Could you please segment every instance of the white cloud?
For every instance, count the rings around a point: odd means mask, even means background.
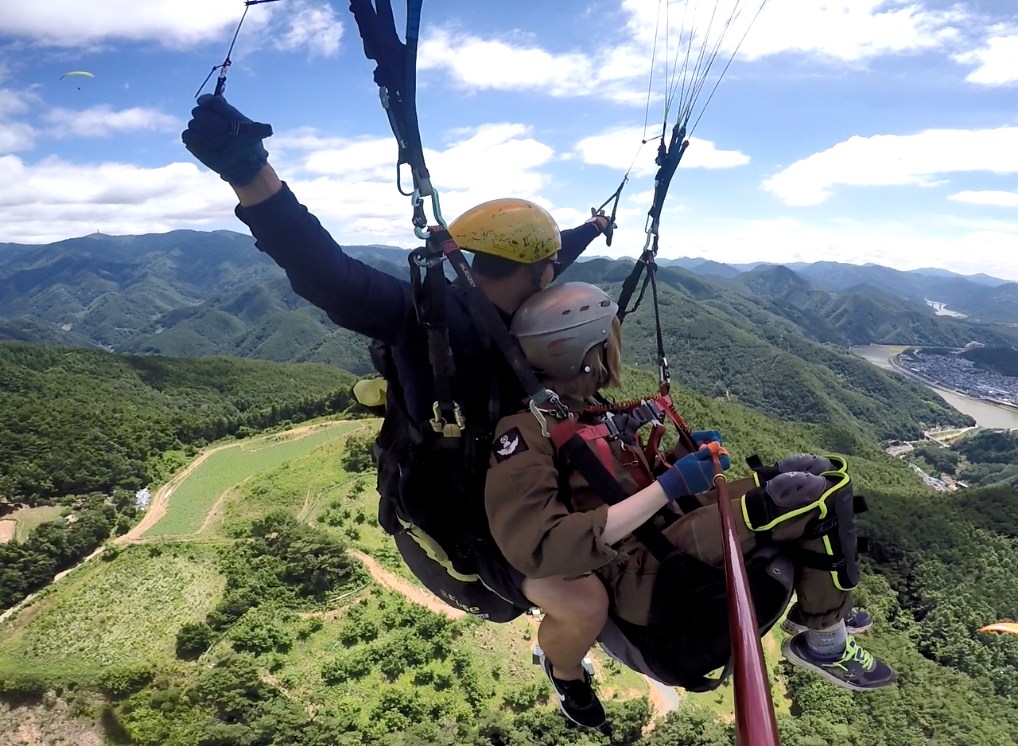
[[[808,206],[820,204],[828,199],[836,186],[880,186],[897,185],[934,186],[939,183],[936,176],[954,173],[982,171],[998,174],[1018,173],[1018,127],[1003,127],[994,129],[972,130],[933,129],[912,135],[877,135],[869,137],[856,136],[797,162],[765,181],[763,187],[789,205]]]
[[[18,114],[23,113],[28,110],[30,101],[37,100],[37,97],[28,94],[7,89],[0,89],[0,117],[8,117],[14,114]]]
[[[658,4],[639,0],[624,0],[620,8],[625,20],[614,41],[572,51],[550,52],[514,30],[498,38],[484,38],[451,29],[432,29],[421,39],[419,69],[444,70],[458,86],[468,90],[532,90],[559,97],[597,96],[625,104],[641,105],[645,102],[652,57],[656,62],[654,93],[658,94],[667,87],[667,68],[679,68],[678,79],[706,78],[708,92],[741,42],[740,59],[748,61],[785,52],[795,52],[839,62],[853,63],[880,56],[939,48],[956,38],[967,17],[961,10],[933,11],[916,4],[878,0],[833,0],[819,4],[813,0],[771,0],[757,17],[758,1],[722,0],[706,3],[670,0],[667,12],[660,12]],[[697,69],[695,60],[701,51],[718,54],[710,70]],[[682,65],[691,49],[687,70]]]
[[[36,131],[30,125],[19,122],[0,123],[0,155],[9,154],[15,152],[33,149],[35,143]]]
[[[539,89],[556,96],[588,95],[598,89],[597,67],[591,58],[582,53],[552,54],[531,43],[515,44],[500,40],[484,40],[472,35],[437,29],[422,40],[419,48],[418,63],[420,70],[444,69],[458,85],[470,89],[522,90]]]
[[[442,183],[452,190],[487,190],[493,183],[501,195],[512,194],[523,197],[532,196],[548,181],[548,177],[537,170],[553,161],[554,149],[530,136],[531,130],[527,125],[508,123],[493,123],[483,125],[474,130],[461,133],[462,137],[440,152],[427,156],[429,164],[436,174],[441,174]]]
[[[53,157],[32,165],[10,155],[0,160],[0,241],[41,242],[102,230],[109,233],[156,232],[182,227],[241,227],[232,218],[233,194],[222,181],[195,165],[178,163],[152,170],[123,164],[75,165]],[[342,227],[341,241],[404,244],[413,243],[410,200],[397,192],[394,182],[395,145],[389,138],[354,140],[326,137],[305,129],[277,135],[268,142],[275,164],[300,197],[322,219]],[[543,168],[554,161],[553,149],[533,138],[528,127],[504,122],[461,131],[444,149],[425,153],[430,167],[440,176],[441,205],[448,220],[480,201],[510,195],[529,198],[553,208],[540,192],[551,180]]]
[[[302,169],[308,173],[342,177],[347,180],[392,180],[395,146],[391,138],[382,138],[335,142],[331,141],[318,143],[302,137],[299,141],[291,141],[287,144],[290,148],[297,144],[306,154],[303,158]]]
[[[0,28],[4,35],[23,38],[39,43],[65,47],[84,47],[112,39],[151,41],[173,47],[190,45],[221,36],[225,28],[236,26],[242,10],[240,3],[212,2],[205,0],[175,0],[171,2],[158,2],[131,0],[106,0],[85,4],[77,0],[33,0],[26,2],[13,0],[0,3]],[[255,6],[245,22],[245,30],[250,31],[265,22],[273,7],[269,4],[263,7]]]
[[[287,13],[282,17],[283,31],[273,35],[275,48],[284,51],[294,51],[307,50],[311,56],[333,56],[339,49],[344,28],[332,7],[328,5],[313,6],[307,3],[299,3],[292,0],[287,3]]]
[[[771,0],[764,9],[740,51],[740,56],[748,60],[783,52],[798,52],[844,62],[856,62],[884,55],[906,53],[938,48],[958,37],[969,16],[959,6],[943,11],[932,10],[920,2],[876,0],[830,0],[820,3],[815,0]]]
[[[655,162],[658,139],[652,139],[640,147],[645,135],[641,127],[615,129],[582,139],[576,144],[575,152],[584,163],[606,166],[624,173],[632,165],[632,176],[647,176],[655,174],[659,168]],[[735,167],[749,163],[749,157],[739,151],[721,150],[711,141],[698,138],[690,138],[690,144],[682,159],[680,167],[714,169]]]
[[[177,118],[152,109],[137,107],[120,110],[114,110],[104,104],[84,110],[75,110],[58,108],[47,111],[43,118],[50,127],[50,134],[55,137],[105,137],[134,132],[172,131],[182,129],[184,123]]]
[[[983,273],[1018,282],[1018,265],[1013,258],[1013,248],[1018,238],[1018,225],[1000,221],[991,224],[963,223],[934,216],[899,221],[840,219],[806,221],[784,216],[771,219],[703,218],[675,207],[666,207],[662,222],[668,226],[682,225],[681,230],[662,231],[660,256],[664,258],[699,257],[735,264],[765,261],[775,263],[838,261],[856,264],[874,263],[903,270],[934,266],[965,274]],[[645,237],[633,221],[621,222],[610,250],[599,244],[591,248],[593,253],[618,257],[638,255]]]
[[[0,157],[0,240],[39,244],[97,231],[113,234],[134,234],[160,232],[187,227],[199,229],[222,226],[224,216],[229,215],[236,200],[222,182],[190,163],[177,163],[150,169],[115,162],[85,167],[52,157],[35,164],[27,164],[14,156]]]
[[[955,201],[973,204],[1006,207],[1018,207],[1018,192],[986,190],[979,191],[969,190],[949,195],[948,199]]]
[[[1018,32],[1007,35],[994,36],[988,39],[982,48],[957,55],[953,59],[962,64],[975,66],[974,70],[966,76],[967,81],[981,85],[994,86],[1013,84],[1018,82]]]

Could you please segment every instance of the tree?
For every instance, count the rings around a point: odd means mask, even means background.
[[[201,656],[210,647],[217,637],[217,633],[205,622],[185,623],[178,631],[176,638],[176,656],[183,660],[193,660]]]

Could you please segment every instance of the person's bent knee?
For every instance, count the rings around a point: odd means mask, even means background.
[[[609,605],[607,590],[595,574],[573,579],[567,579],[561,576],[548,578],[536,579],[527,578],[523,584],[523,591],[527,598],[540,607],[545,614],[570,618],[580,624],[588,622],[592,625],[601,624],[607,616]]]

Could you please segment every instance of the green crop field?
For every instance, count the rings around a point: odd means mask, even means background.
[[[195,533],[200,529],[217,500],[226,492],[258,474],[273,470],[292,460],[297,459],[363,425],[360,421],[330,423],[300,436],[277,434],[247,440],[215,451],[175,489],[169,500],[166,515],[144,534],[149,537],[187,535]]]
[[[91,674],[113,665],[152,664],[173,660],[176,630],[185,622],[202,620],[221,595],[225,581],[216,569],[215,547],[174,544],[170,545],[135,545],[127,548],[111,561],[96,560],[85,565],[0,627],[4,642],[0,652],[0,671],[75,674]]]

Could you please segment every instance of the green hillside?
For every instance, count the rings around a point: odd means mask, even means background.
[[[600,654],[592,655],[614,728],[594,734],[565,726],[538,669],[529,663],[534,626],[526,617],[507,625],[490,625],[423,610],[369,575],[350,551],[364,553],[403,581],[412,580],[374,519],[373,474],[361,456],[377,421],[360,421],[299,441],[262,439],[247,457],[243,440],[232,445],[237,457],[208,459],[172,492],[167,513],[145,537],[114,545],[101,560],[90,562],[0,627],[6,643],[0,658],[0,692],[22,705],[59,699],[64,706],[31,711],[59,732],[61,711],[91,720],[93,732],[120,744],[282,744],[576,746],[732,746],[730,687],[709,695],[683,694],[681,707],[648,732],[647,685]],[[904,463],[883,453],[857,426],[777,421],[730,400],[711,399],[676,385],[673,398],[692,426],[717,426],[724,434],[738,472],[744,457],[755,451],[767,460],[793,450],[846,452],[858,491],[866,494],[872,510],[862,520],[872,546],[858,599],[878,620],[864,644],[899,670],[899,685],[878,694],[852,695],[778,661],[772,670],[784,746],[901,744],[995,746],[1014,744],[1018,726],[1018,641],[975,630],[1018,609],[1018,503],[1012,490],[972,490],[947,495],[926,490]],[[630,370],[620,398],[644,393],[655,385],[653,376]],[[176,521],[182,528],[163,533],[160,521]],[[776,650],[779,632],[765,646]]]

